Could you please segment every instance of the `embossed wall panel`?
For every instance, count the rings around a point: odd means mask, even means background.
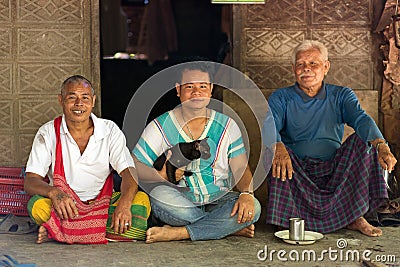
[[[60,115],[62,111],[57,102],[57,97],[60,85],[65,78],[74,74],[81,74],[90,79],[96,89],[96,93],[100,96],[100,66],[99,23],[99,0],[0,0],[0,132],[1,136],[0,145],[0,166],[20,166],[25,164],[34,135],[39,127],[44,123]],[[101,102],[97,102],[94,112],[98,114]]]
[[[34,133],[44,123],[53,119],[62,113],[62,110],[58,103],[56,95],[45,97],[43,95],[41,99],[35,98],[30,99],[26,98],[19,101],[18,113],[19,117],[19,123],[18,127],[22,130],[30,130]]]
[[[1,162],[3,166],[18,166],[15,164],[15,160],[17,156],[15,143],[15,139],[13,134],[0,134],[0,152],[1,150],[0,157],[0,162]]]
[[[234,28],[239,34],[234,32],[234,36],[241,39],[240,45],[233,49],[234,66],[247,73],[257,75],[253,77],[260,86],[268,86],[268,84],[283,84],[279,82],[271,82],[277,78],[283,78],[279,75],[275,77],[275,73],[280,71],[283,65],[291,64],[290,57],[294,47],[301,41],[305,39],[319,40],[327,46],[330,54],[329,58],[333,61],[344,60],[348,63],[344,70],[334,66],[330,72],[330,80],[340,84],[340,81],[353,86],[358,89],[373,89],[374,66],[370,64],[366,66],[357,66],[361,62],[371,62],[374,48],[370,30],[372,9],[371,0],[330,0],[326,1],[318,0],[305,0],[285,1],[271,0],[262,5],[245,5],[238,7],[234,7]],[[257,61],[265,63],[259,65],[260,69],[256,71],[252,66]],[[274,73],[267,63],[278,68]],[[350,71],[352,73],[347,77],[343,74]],[[283,80],[289,80],[289,76],[284,76]],[[356,67],[352,71],[350,67]]]
[[[271,61],[263,62],[248,62],[246,68],[246,74],[256,83],[259,88],[267,88],[274,89],[287,86],[292,85],[295,79],[293,74],[291,65],[286,61],[280,62]]]
[[[311,31],[311,38],[319,41],[323,43],[327,46],[330,58],[341,58],[339,59],[347,58],[370,59],[371,55],[371,46],[372,44],[370,31],[366,29],[342,29],[332,28],[334,29],[314,30]]]
[[[68,23],[82,23],[83,19],[83,8],[84,0],[57,0],[59,1],[49,0],[36,1],[28,0],[18,0],[17,15],[17,20],[22,22],[44,23],[48,24],[52,22],[61,23],[61,24]]]
[[[3,22],[11,21],[11,1],[13,0],[1,0],[0,3],[0,21],[5,21]]]
[[[359,101],[361,106],[366,112],[369,115],[376,121],[374,122],[378,122],[378,91],[374,91],[370,90],[369,91],[363,90],[362,91],[358,90],[354,90],[355,93]],[[350,127],[346,125],[345,128],[343,139],[344,140],[355,131]]]
[[[293,24],[300,25],[306,25],[306,0],[266,0],[264,5],[249,5],[246,15],[247,19],[245,27],[265,27],[265,25],[280,25],[284,24],[293,25]]]
[[[0,58],[5,59],[10,59],[12,54],[12,45],[11,47],[12,41],[12,33],[11,29],[3,28],[2,28],[0,24]]]
[[[84,65],[76,64],[21,64],[18,67],[18,77],[23,77],[23,79],[17,79],[17,88],[19,89],[19,93],[24,94],[47,94],[45,95],[51,94],[55,95],[59,93],[60,81],[75,73],[84,73],[83,66]],[[37,77],[41,77],[41,79],[37,79]]]
[[[331,24],[342,25],[350,25],[354,26],[359,25],[363,26],[371,24],[371,19],[372,15],[371,8],[371,2],[368,0],[312,0],[311,9],[312,10],[311,15],[312,24],[326,24],[333,25]]]
[[[3,94],[11,94],[12,92],[12,64],[6,64],[0,64],[0,95]]]
[[[292,49],[303,40],[305,39],[306,33],[305,31],[295,30],[280,30],[268,29],[265,28],[261,29],[244,29],[245,42],[245,60],[263,60],[273,58],[279,58],[284,57],[289,58],[291,54]]]
[[[331,69],[328,74],[326,78],[326,82],[340,85],[349,87],[356,90],[360,89],[369,90],[373,87],[373,65],[371,61],[360,60],[354,59],[356,60],[331,60]]]
[[[0,100],[0,131],[10,131],[14,128],[13,125],[12,115],[13,111],[13,102],[11,99],[7,100],[5,100],[4,98]]]
[[[18,145],[19,146],[18,148],[20,152],[19,164],[20,166],[24,166],[26,163],[28,159],[32,144],[34,137],[36,133],[32,134],[22,134],[19,136]]]
[[[377,122],[378,120],[378,91],[374,91],[370,90],[366,91],[367,90],[354,90],[355,93],[359,101],[361,106],[366,112],[368,114]]]
[[[84,50],[82,45],[84,42],[83,33],[83,29],[29,29],[25,28],[17,30],[18,38],[18,43],[19,43],[17,55],[18,59],[22,60],[33,59],[45,59],[53,61],[58,60],[58,61],[65,60],[63,61],[72,60],[81,60],[84,56]]]

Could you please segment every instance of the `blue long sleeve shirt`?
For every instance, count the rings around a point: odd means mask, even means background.
[[[377,138],[383,138],[382,134],[373,119],[362,109],[356,96],[350,88],[323,83],[322,88],[315,97],[310,97],[303,92],[296,84],[292,86],[280,89],[271,94],[268,100],[269,106],[272,112],[275,124],[277,142],[282,142],[287,146],[300,158],[310,157],[320,159],[325,161],[333,158],[337,149],[340,147],[344,132],[344,123],[353,128],[358,136],[365,142],[371,141]],[[266,140],[270,130],[264,127],[263,132],[263,139]]]

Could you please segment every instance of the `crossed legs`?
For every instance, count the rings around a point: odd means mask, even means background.
[[[166,186],[158,186],[150,193],[153,211],[155,215],[167,225],[160,227],[153,227],[147,230],[146,235],[146,242],[149,243],[164,241],[181,240],[187,239],[196,240],[202,240],[219,239],[229,235],[235,235],[249,237],[254,237],[254,224],[259,218],[261,211],[261,206],[255,198],[255,216],[253,221],[241,224],[237,223],[237,216],[230,217],[233,206],[237,199],[238,194],[234,193],[229,193],[204,208],[197,207],[180,192],[174,188]]]

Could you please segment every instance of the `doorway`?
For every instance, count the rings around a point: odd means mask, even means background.
[[[209,0],[175,0],[165,1],[170,3],[172,17],[175,25],[177,46],[175,50],[169,52],[164,58],[149,62],[146,55],[147,48],[143,39],[149,36],[148,32],[139,32],[145,31],[149,24],[149,14],[146,10],[153,5],[164,1],[148,0],[146,5],[145,0],[103,0],[100,1],[101,9],[101,103],[102,118],[114,120],[121,129],[123,125],[124,114],[130,100],[141,84],[154,74],[163,69],[173,65],[185,56],[201,56],[206,57],[213,61],[222,62],[229,51],[228,35],[224,33],[221,26],[222,16],[222,6],[214,4]],[[147,121],[151,120],[162,113],[175,107],[179,103],[175,92],[169,91],[154,107]],[[214,97],[220,100],[221,96],[216,89]],[[136,48],[142,50],[132,51],[135,47],[131,44],[137,44]]]

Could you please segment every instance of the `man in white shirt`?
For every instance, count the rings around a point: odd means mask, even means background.
[[[114,122],[96,117],[92,112],[96,98],[91,82],[78,74],[65,80],[61,87],[61,92],[58,97],[59,102],[63,109],[63,116],[58,118],[43,125],[36,134],[26,168],[27,173],[24,188],[27,193],[34,196],[28,204],[28,210],[32,218],[40,225],[37,243],[41,243],[49,239],[69,243],[106,243],[106,225],[108,220],[109,231],[130,238],[129,231],[144,226],[142,221],[139,226],[132,224],[135,210],[134,206],[142,206],[142,214],[135,216],[147,218],[150,211],[148,196],[142,192],[138,192],[137,177],[134,163],[126,144],[126,140],[123,133]],[[117,196],[113,195],[113,212],[109,212],[111,195],[113,190],[112,181],[112,168],[122,176],[121,193]],[[43,181],[46,175],[50,178],[50,184]],[[143,233],[143,238],[146,229],[140,229]]]

